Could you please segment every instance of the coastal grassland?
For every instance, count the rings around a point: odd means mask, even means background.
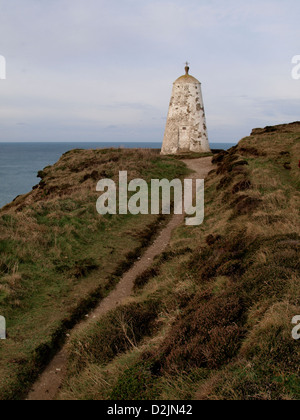
[[[65,153],[56,164],[39,172],[40,182],[29,194],[19,197],[0,211],[0,314],[6,317],[8,340],[0,342],[0,399],[16,399],[22,397],[55,350],[63,343],[67,331],[104,297],[109,293],[122,275],[141,254],[150,241],[167,220],[160,216],[100,216],[96,210],[96,201],[100,194],[96,192],[96,183],[103,178],[118,180],[119,170],[128,170],[128,180],[141,177],[149,182],[151,178],[176,178],[187,174],[185,165],[171,158],[163,158],[154,150],[139,150],[107,149],[103,150],[75,150]]]
[[[121,400],[184,399],[219,400],[298,400],[300,396],[300,343],[292,338],[292,318],[300,313],[300,278],[299,274],[300,228],[299,219],[300,197],[299,189],[300,173],[298,162],[300,155],[300,123],[257,130],[229,151],[215,156],[216,169],[210,173],[206,183],[206,214],[204,223],[198,227],[181,226],[175,231],[169,249],[159,257],[151,268],[136,280],[135,293],[126,304],[74,335],[69,345],[68,377],[59,395],[59,399]]]

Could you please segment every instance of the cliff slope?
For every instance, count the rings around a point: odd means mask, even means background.
[[[216,399],[276,400],[300,398],[300,343],[292,338],[292,318],[300,314],[300,278],[299,274],[300,226],[299,222],[300,186],[300,122],[292,124],[253,130],[252,135],[241,140],[238,146],[214,157],[217,169],[211,172],[206,183],[206,216],[204,224],[199,227],[189,228],[183,226],[177,229],[167,252],[157,259],[153,267],[136,280],[135,295],[122,307],[115,310],[76,335],[69,346],[69,374],[58,398],[67,399]]]

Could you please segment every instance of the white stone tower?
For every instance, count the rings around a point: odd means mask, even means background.
[[[185,75],[180,77],[174,82],[172,94],[161,153],[164,155],[171,154],[176,154],[182,152],[211,152],[208,139],[206,121],[203,101],[201,87],[201,83],[195,78],[189,74],[189,70],[188,63],[186,63],[185,71]]]

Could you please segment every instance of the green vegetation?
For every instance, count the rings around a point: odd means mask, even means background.
[[[175,155],[170,155],[170,157],[180,160],[185,159],[197,159],[199,158],[213,156],[213,153],[211,152],[204,152],[200,153],[194,152],[180,152],[182,153],[178,153]]]
[[[102,178],[110,177],[117,181],[119,170],[128,170],[129,179],[141,177],[149,181],[153,177],[159,178],[163,176],[170,179],[186,174],[185,164],[168,158],[161,158],[156,151],[111,149],[89,151],[77,150],[66,153],[58,163],[39,172],[40,184],[30,193],[17,199],[0,211],[0,314],[7,318],[8,340],[0,342],[0,399],[16,399],[24,396],[37,375],[56,349],[62,344],[69,329],[103,298],[110,292],[121,276],[141,254],[143,249],[162,226],[164,218],[157,216],[100,216],[96,211],[96,201],[99,195],[96,191],[96,182]]]
[[[182,226],[175,231],[168,251],[157,259],[153,267],[137,279],[135,292],[126,305],[113,311],[98,322],[83,329],[73,337],[69,345],[69,360],[68,375],[58,399],[119,399],[284,400],[298,400],[300,396],[300,343],[292,339],[292,318],[300,313],[300,282],[299,272],[300,228],[299,219],[300,197],[300,175],[298,164],[300,153],[300,122],[289,125],[255,130],[253,135],[242,140],[237,147],[214,157],[215,170],[210,173],[206,183],[206,218],[202,226],[190,228]],[[106,331],[112,331],[111,338]]]

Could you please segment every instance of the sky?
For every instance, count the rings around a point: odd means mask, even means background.
[[[0,80],[0,142],[162,142],[173,82],[184,73],[184,64],[188,59],[191,74],[201,81],[210,142],[235,142],[251,133],[252,128],[300,120],[300,80],[292,79],[292,58],[300,53],[300,0],[184,0],[0,0],[0,55],[6,58],[6,80]]]

